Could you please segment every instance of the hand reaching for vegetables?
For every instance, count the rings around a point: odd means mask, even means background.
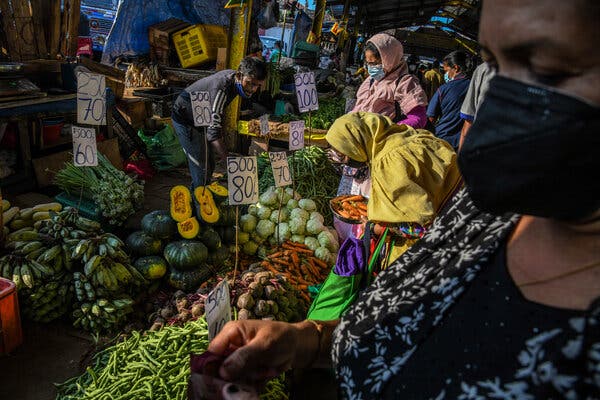
[[[249,320],[229,322],[209,345],[208,350],[219,355],[228,355],[221,367],[219,373],[224,380],[231,381],[249,381],[258,382],[267,380],[277,376],[291,368],[301,368],[309,366],[319,353],[319,341],[320,335],[313,324],[305,321],[293,324],[275,321]]]

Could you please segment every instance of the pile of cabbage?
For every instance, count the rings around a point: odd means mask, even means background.
[[[269,249],[288,240],[295,242],[302,243],[315,252],[315,256],[331,265],[335,262],[336,256],[339,249],[338,237],[334,228],[325,226],[323,215],[316,211],[317,207],[314,200],[303,198],[291,188],[277,188],[272,186],[260,195],[258,203],[250,205],[247,214],[240,216],[240,230],[238,234],[238,242],[242,247],[243,253],[264,257]]]

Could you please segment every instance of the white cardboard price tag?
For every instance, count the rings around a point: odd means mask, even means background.
[[[73,153],[73,162],[75,166],[98,166],[97,153],[96,134],[94,128],[80,127],[73,125],[71,131],[72,131]]]
[[[209,341],[213,339],[221,330],[225,324],[231,320],[231,311],[229,285],[224,278],[208,295],[205,304],[205,312],[209,333]]]
[[[262,136],[264,136],[268,135],[270,132],[269,123],[269,115],[267,114],[265,114],[260,117],[260,132]]]
[[[286,186],[292,184],[292,180],[286,153],[284,152],[269,152],[269,156],[271,163],[276,188],[277,187]]]
[[[306,72],[304,73],[295,74],[295,84],[298,103],[299,111],[304,112],[318,110],[319,107],[318,102],[318,97],[315,83],[314,72]]]
[[[210,98],[210,93],[207,91],[200,91],[198,92],[193,92],[190,94],[194,124],[197,127],[209,126],[212,122],[212,116]]]
[[[96,125],[106,125],[106,94],[105,92],[106,84],[104,75],[82,72],[78,72],[77,77],[77,122],[81,124]]]
[[[227,164],[228,185],[229,197],[229,205],[237,205],[252,204],[258,202],[259,197],[257,165],[257,160],[256,156],[248,156],[246,157],[227,157]]]
[[[299,121],[290,121],[289,126],[289,150],[299,150],[305,147],[304,142],[305,121],[301,120]]]

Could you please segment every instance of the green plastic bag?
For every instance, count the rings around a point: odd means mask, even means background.
[[[307,319],[325,321],[338,319],[355,300],[360,290],[363,274],[359,274],[350,276],[340,276],[336,274],[332,270],[323,284],[318,295],[312,303],[307,315]]]
[[[152,136],[146,136],[142,129],[138,130],[138,135],[146,145],[146,152],[153,166],[159,171],[166,170],[183,165],[186,161],[186,156],[170,124],[166,124],[164,128]]]

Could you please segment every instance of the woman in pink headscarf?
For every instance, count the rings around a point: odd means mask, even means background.
[[[390,118],[399,124],[405,124],[415,128],[424,128],[427,122],[426,110],[428,101],[426,94],[422,88],[417,77],[409,73],[407,64],[403,60],[403,45],[391,35],[384,33],[379,33],[370,38],[365,45],[365,61],[369,75],[359,88],[357,94],[357,101],[352,111],[363,111],[381,114]]]

